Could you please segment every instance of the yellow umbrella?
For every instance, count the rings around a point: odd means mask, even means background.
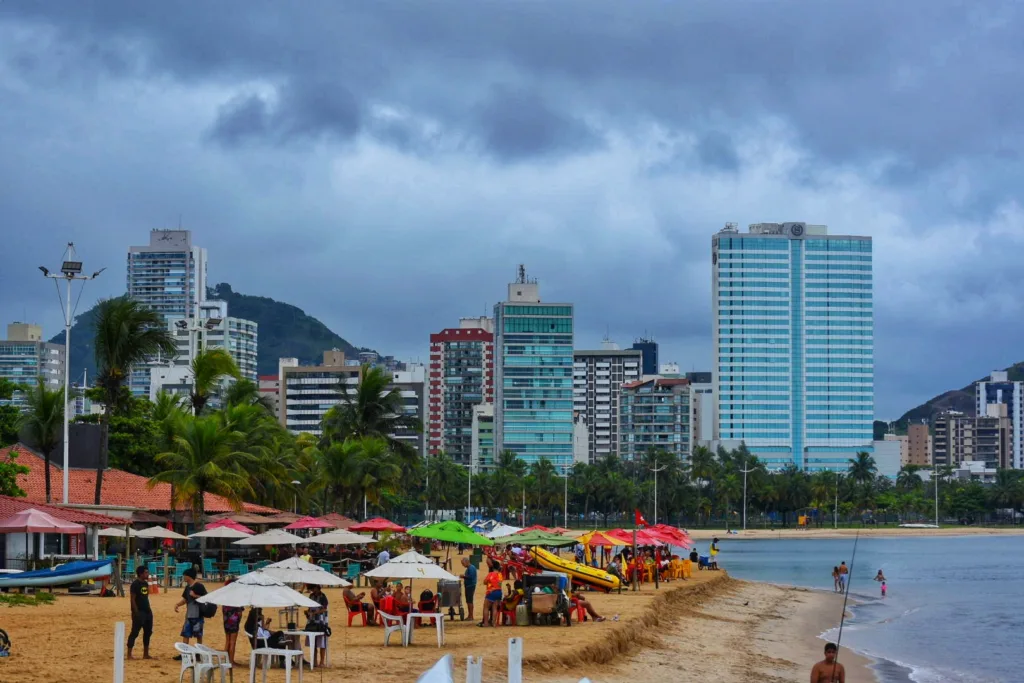
[[[624,541],[607,535],[598,531],[589,532],[575,539],[580,543],[589,546],[622,546],[629,545]]]

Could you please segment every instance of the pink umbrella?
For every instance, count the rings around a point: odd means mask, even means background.
[[[358,524],[353,525],[348,529],[353,532],[377,532],[381,531],[400,532],[404,532],[405,528],[390,521],[384,518],[377,517]]]
[[[307,515],[284,527],[287,530],[316,529],[335,528],[335,525],[326,520],[315,518]]]
[[[205,530],[209,530],[217,528],[226,527],[231,529],[249,534],[254,534],[255,532],[251,529],[229,518],[225,518],[206,525]]]
[[[86,530],[83,525],[68,522],[34,508],[29,508],[19,512],[8,518],[0,521],[0,533],[39,533],[84,534]]]

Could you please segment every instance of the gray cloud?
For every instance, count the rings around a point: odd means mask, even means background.
[[[88,265],[111,266],[82,301],[123,291],[126,245],[145,242],[148,229],[183,223],[211,253],[211,279],[303,306],[354,342],[409,356],[424,355],[426,334],[497,301],[517,261],[540,276],[545,298],[577,303],[579,345],[596,345],[606,331],[623,343],[647,330],[663,343],[663,355],[691,368],[709,365],[709,234],[725,221],[803,220],[875,236],[878,402],[880,415],[891,417],[927,395],[1021,359],[1015,340],[1024,332],[1015,255],[1024,239],[1020,69],[1022,8],[1015,2],[931,2],[926,14],[915,4],[884,1],[629,3],[565,0],[555,10],[545,3],[376,3],[307,0],[300,9],[270,0],[147,3],[107,1],[0,4],[0,234],[0,321],[36,316],[53,329],[60,316],[53,293],[31,269],[56,261],[65,241],[74,239]],[[980,343],[977,330],[988,326],[1003,330]]]

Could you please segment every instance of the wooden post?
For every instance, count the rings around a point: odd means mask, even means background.
[[[123,621],[115,622],[114,637],[114,656],[113,683],[124,683],[124,670],[125,624]]]
[[[508,642],[508,683],[522,683],[522,664],[523,642],[522,638],[510,638]]]

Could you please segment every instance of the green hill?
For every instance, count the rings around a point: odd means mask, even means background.
[[[947,410],[959,411],[968,415],[975,415],[975,383],[987,379],[987,375],[965,387],[945,392],[906,412],[897,422],[898,428],[903,432],[909,422],[931,421],[935,415]],[[1020,362],[1006,369],[1009,381],[1024,381],[1024,362]]]
[[[320,361],[323,351],[336,348],[345,352],[346,356],[352,357],[361,350],[297,307],[265,297],[246,295],[233,291],[229,284],[221,283],[209,290],[209,298],[227,302],[230,316],[255,321],[259,326],[258,349],[258,374],[276,374],[280,357],[294,357],[305,363]],[[96,373],[93,339],[93,329],[95,322],[95,306],[77,316],[71,334],[71,382],[82,382],[83,371],[88,373],[88,381],[92,381]],[[63,345],[64,336],[62,332],[49,341]]]

